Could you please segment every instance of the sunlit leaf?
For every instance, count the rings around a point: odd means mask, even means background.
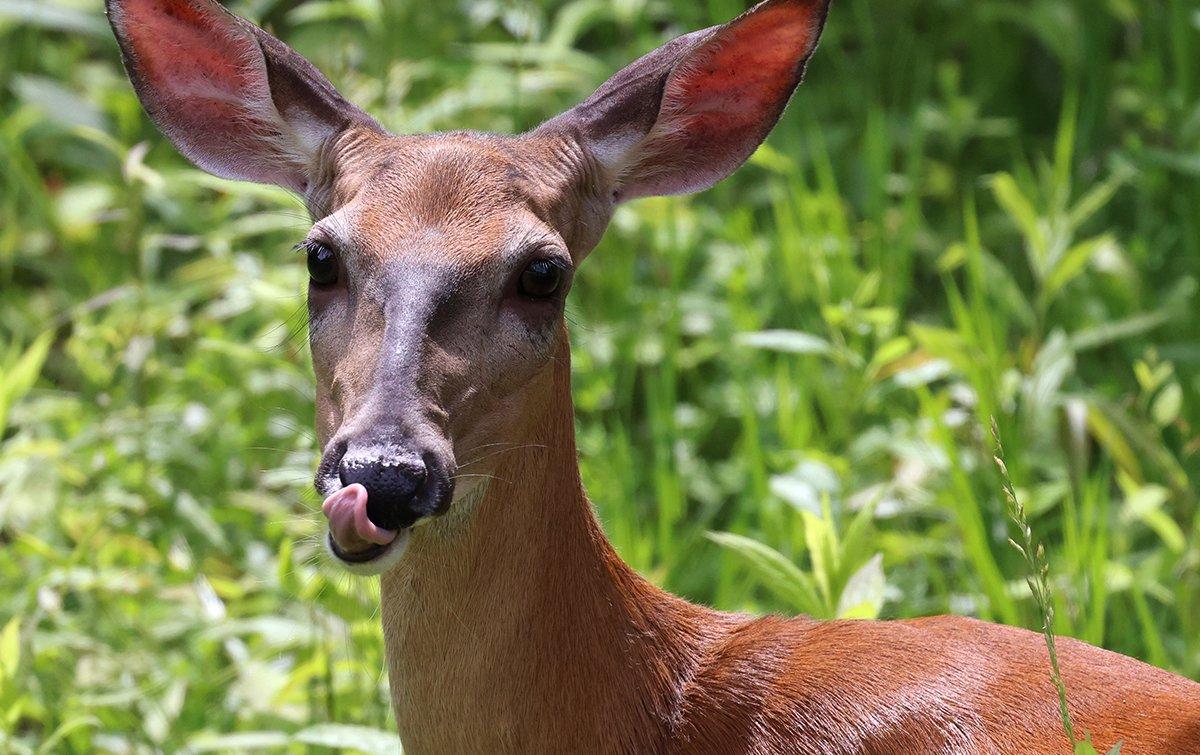
[[[1183,402],[1183,392],[1179,383],[1170,383],[1161,391],[1155,399],[1152,406],[1152,414],[1155,422],[1161,426],[1171,425],[1179,416]]]
[[[110,33],[97,5],[97,12],[86,12],[52,0],[0,0],[0,23],[6,20],[13,20],[19,23],[53,30],[100,36],[105,36]]]
[[[827,354],[831,352],[831,345],[824,339],[804,332],[780,330],[773,330],[754,333],[739,334],[736,339],[739,344],[750,347],[779,352],[799,354]]]
[[[20,617],[13,617],[0,632],[0,680],[9,680],[14,679],[20,664],[21,656],[20,633]]]
[[[770,547],[748,537],[726,532],[708,532],[706,537],[741,558],[761,584],[799,612],[817,616],[825,616],[824,602],[819,598],[813,580],[788,559]]]
[[[293,736],[293,741],[298,743],[333,748],[339,750],[360,752],[372,755],[398,755],[401,751],[400,741],[395,733],[382,731],[362,726],[338,724],[323,724],[305,729]]]
[[[4,370],[0,374],[0,434],[4,430],[9,409],[18,400],[22,397],[34,386],[47,358],[54,335],[52,331],[48,330],[41,334],[10,364],[4,365]]]
[[[1081,242],[1072,247],[1062,256],[1043,282],[1041,297],[1044,302],[1052,301],[1064,287],[1081,273],[1102,247],[1116,245],[1111,237],[1101,236]]]
[[[1075,332],[1071,337],[1072,348],[1076,351],[1080,351],[1097,348],[1116,341],[1140,336],[1162,326],[1171,320],[1170,313],[1162,311],[1153,311],[1136,315],[1120,320],[1112,321]]]
[[[272,731],[245,731],[219,735],[201,734],[188,741],[188,749],[192,752],[200,753],[209,752],[249,751],[265,750],[283,747],[289,744],[292,740],[286,732]]]
[[[886,583],[882,566],[882,553],[872,557],[849,578],[839,597],[836,613],[839,618],[870,619],[878,618],[883,605]]]

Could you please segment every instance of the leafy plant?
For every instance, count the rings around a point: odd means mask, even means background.
[[[811,569],[803,571],[788,558],[759,541],[730,532],[713,532],[708,534],[709,539],[736,555],[749,567],[756,580],[774,594],[786,610],[823,619],[842,618],[878,618],[884,602],[885,581],[880,553],[870,554],[868,550],[873,507],[868,506],[855,513],[844,533],[840,538],[827,497],[822,500],[821,515],[806,511],[802,512],[805,541]]]

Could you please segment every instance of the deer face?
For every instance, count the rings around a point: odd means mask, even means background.
[[[284,44],[210,0],[108,0],[109,15],[132,80],[148,113],[189,159],[218,176],[280,184],[303,195],[315,223],[299,247],[309,266],[310,339],[317,384],[317,427],[323,455],[315,478],[330,524],[332,554],[357,572],[380,572],[400,560],[410,528],[453,507],[460,468],[484,459],[487,448],[505,443],[546,394],[548,366],[568,351],[562,311],[574,270],[596,245],[617,203],[640,196],[706,189],[738,167],[764,139],[798,85],[825,18],[828,0],[769,0],[726,25],[679,37],[623,69],[580,105],[520,137],[462,133],[395,137],[343,98],[316,69]],[[470,472],[486,477],[486,465]]]
[[[553,136],[510,138],[465,134],[399,138],[366,133],[347,136],[336,152],[330,198],[332,212],[323,212],[302,246],[310,267],[310,338],[318,389],[317,427],[324,452],[316,480],[334,524],[333,552],[345,561],[372,560],[394,548],[392,534],[450,507],[461,462],[465,486],[489,474],[474,461],[488,458],[511,438],[537,396],[541,373],[566,344],[562,310],[576,264],[594,246],[611,210],[611,203],[577,184],[584,155]],[[362,510],[367,522],[353,519]]]

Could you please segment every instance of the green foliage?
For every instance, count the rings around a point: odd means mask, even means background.
[[[1200,253],[1200,31],[1188,0],[838,0],[807,81],[768,143],[735,177],[698,197],[642,200],[623,207],[572,292],[575,386],[583,474],[613,543],[634,566],[666,588],[725,609],[897,618],[951,611],[1038,628],[1045,614],[1027,592],[1023,556],[1006,545],[1006,500],[991,463],[990,418],[996,417],[1014,493],[1046,550],[1053,633],[1079,637],[1194,677],[1200,674],[1200,507],[1193,482],[1200,470],[1200,321],[1195,317]],[[123,74],[97,0],[0,0],[0,702],[0,750],[19,752],[127,752],[272,748],[290,751],[393,745],[374,582],[346,577],[320,555],[321,521],[309,483],[316,458],[300,261],[287,251],[307,229],[300,204],[279,190],[213,180],[185,164],[147,122]],[[230,7],[266,24],[319,64],[344,91],[398,131],[528,128],[579,99],[619,66],[670,36],[735,15],[743,2],[661,0],[422,3],[397,0],[234,0]]]
[[[993,419],[992,428],[995,446],[994,460],[999,472],[1010,517],[1021,535],[1020,541],[1010,538],[1009,542],[1025,561],[1026,571],[1026,582],[1041,614],[1041,628],[1048,652],[1050,666],[1049,675],[1057,694],[1060,714],[1064,730],[1075,751],[1084,755],[1096,753],[1090,739],[1079,739],[1076,735],[1069,711],[1067,688],[1062,677],[1053,624],[1054,611],[1049,580],[1049,568],[1044,548],[1040,543],[1035,546],[1034,535],[1028,521],[1023,503],[1017,495],[1004,461],[1004,451],[998,429]],[[1118,753],[1121,745],[1118,741],[1113,750]]]
[[[743,559],[757,578],[792,612],[805,614],[821,619],[846,618],[877,619],[884,600],[885,581],[879,553],[871,554],[866,548],[870,535],[869,529],[874,506],[863,506],[853,517],[844,536],[839,537],[829,502],[826,496],[822,501],[821,516],[806,510],[801,512],[806,549],[811,563],[811,573],[801,570],[787,557],[759,541],[730,532],[708,534],[709,539]]]

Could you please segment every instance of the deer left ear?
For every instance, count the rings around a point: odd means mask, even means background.
[[[139,97],[152,119],[186,157],[202,169],[225,178],[277,184],[303,194],[308,190],[322,145],[352,124],[382,131],[370,117],[344,99],[315,67],[276,38],[229,12],[214,0],[106,0],[109,19],[120,45],[125,65]]]
[[[580,105],[543,125],[540,130],[565,129],[575,132],[607,172],[614,200],[621,201],[642,196],[688,193],[706,189],[734,171],[755,151],[776,123],[803,76],[806,64],[815,50],[831,0],[766,0],[727,24],[677,38],[621,70]]]

